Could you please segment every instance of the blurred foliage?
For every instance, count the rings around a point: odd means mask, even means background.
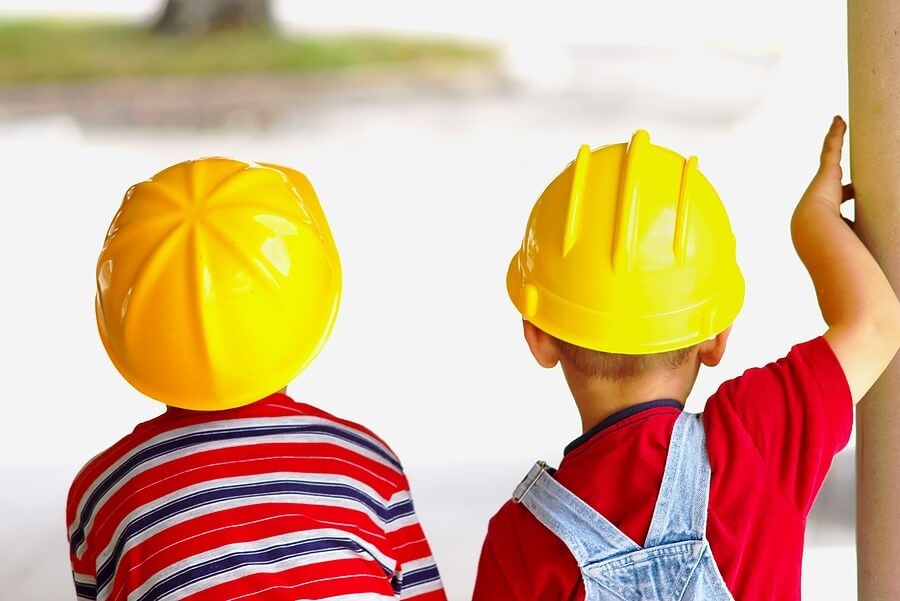
[[[0,83],[68,82],[126,77],[187,76],[285,72],[310,72],[364,66],[429,62],[452,63],[489,62],[495,54],[491,48],[450,41],[369,35],[327,36],[290,36],[264,31],[244,30],[219,32],[194,36],[161,35],[139,25],[97,22],[31,20],[27,21],[0,21]]]

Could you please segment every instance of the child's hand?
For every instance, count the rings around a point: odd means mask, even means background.
[[[820,160],[819,168],[802,197],[799,203],[820,202],[839,212],[841,203],[854,197],[852,183],[842,187],[842,169],[840,165],[843,141],[847,126],[841,117],[835,116],[824,140]]]
[[[823,318],[829,327],[825,337],[840,362],[848,382],[853,400],[858,401],[875,381],[890,361],[900,344],[900,305],[891,287],[880,268],[863,244],[846,226],[840,212],[840,203],[854,197],[853,185],[842,186],[841,153],[846,126],[841,117],[835,117],[824,140],[819,168],[795,209],[791,224],[791,230],[796,251],[812,277]]]
[[[843,141],[847,126],[841,117],[835,116],[825,138],[820,158],[819,168],[809,185],[800,202],[821,202],[840,213],[840,205],[844,202],[855,198],[855,193],[852,182],[841,186],[842,174],[840,163]],[[843,218],[844,222],[853,230],[854,223],[849,219]]]

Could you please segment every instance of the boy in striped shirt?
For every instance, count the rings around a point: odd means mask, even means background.
[[[418,520],[400,462],[387,445],[366,428],[289,398],[285,386],[316,356],[330,333],[341,295],[341,267],[330,229],[311,185],[302,174],[283,167],[208,157],[175,165],[130,188],[109,229],[97,266],[97,322],[103,344],[117,369],[136,389],[168,405],[165,413],[143,424],[91,461],[75,476],[67,503],[68,538],[76,592],[79,599],[120,600],[328,599],[445,601],[439,573]]]

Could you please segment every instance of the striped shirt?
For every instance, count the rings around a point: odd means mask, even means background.
[[[247,406],[219,412],[199,412],[170,408],[163,415],[137,426],[133,432],[90,461],[77,475],[69,491],[66,520],[77,599],[120,601],[182,600],[313,599],[446,601],[442,584],[428,544],[418,521],[401,464],[387,445],[367,429],[277,394]]]

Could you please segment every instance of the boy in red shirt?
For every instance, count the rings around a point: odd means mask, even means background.
[[[900,304],[878,265],[841,217],[840,205],[853,191],[841,185],[840,155],[846,125],[836,116],[825,139],[819,169],[794,211],[791,228],[796,251],[811,275],[827,329],[823,336],[795,346],[786,357],[721,385],[695,423],[682,410],[701,365],[715,366],[723,355],[731,325],[743,302],[744,284],[735,259],[735,243],[723,205],[695,161],[650,143],[645,132],[637,132],[630,143],[580,151],[577,158],[548,186],[531,213],[523,245],[511,264],[507,280],[508,293],[524,319],[524,337],[537,362],[548,369],[560,364],[582,418],[583,434],[569,445],[557,471],[538,463],[490,522],[479,565],[474,601],[616,599],[799,600],[805,520],[834,456],[849,440],[854,406],[884,370],[900,345]],[[683,423],[692,425],[695,438],[705,438],[690,469],[678,468],[684,435]],[[656,564],[678,554],[672,566]],[[690,575],[698,564],[706,576]]]
[[[105,349],[118,370],[136,389],[168,405],[165,413],[143,424],[92,460],[77,475],[68,494],[67,519],[72,569],[77,599],[194,601],[332,599],[446,601],[438,571],[415,511],[400,461],[387,445],[368,429],[287,397],[286,386],[318,353],[332,329],[341,293],[341,266],[330,228],[309,180],[290,168],[218,158],[181,162],[130,188],[109,229],[97,266],[97,322]]]

